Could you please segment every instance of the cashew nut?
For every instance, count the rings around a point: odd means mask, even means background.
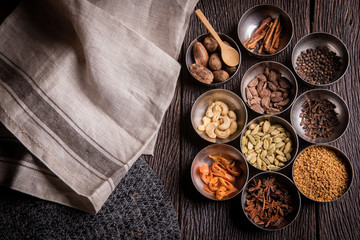
[[[213,109],[214,105],[215,107],[215,103],[213,103],[207,108],[206,115],[208,118],[212,118],[214,116]]]
[[[230,129],[226,129],[225,131],[222,131],[217,128],[216,128],[214,132],[215,132],[216,137],[223,139],[225,139],[229,137],[230,135]]]
[[[228,105],[221,101],[215,101],[215,105],[220,106],[221,110],[221,114],[224,115],[224,116],[228,114],[229,110]]]
[[[205,116],[202,118],[202,120],[203,124],[198,126],[199,127],[197,127],[199,131],[205,131],[207,125],[212,122],[211,118],[209,118]]]
[[[231,119],[228,116],[224,115],[226,116],[222,116],[221,119],[222,124],[220,126],[219,124],[219,128],[218,126],[219,130],[225,130],[229,128],[231,123]]]
[[[228,116],[231,120],[236,121],[237,118],[235,112],[230,110],[228,113]]]
[[[230,134],[230,135],[234,133],[237,129],[237,122],[235,121],[231,121],[230,128],[229,126]]]
[[[209,124],[206,127],[206,134],[211,138],[216,138],[217,135],[215,133],[215,129],[217,129],[217,126],[220,124],[217,122],[213,122]]]
[[[221,115],[221,112],[219,111],[217,111],[213,113],[215,113],[215,114],[213,118],[212,119],[213,123],[214,122],[218,121]]]

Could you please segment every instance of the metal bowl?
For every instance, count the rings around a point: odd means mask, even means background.
[[[243,155],[235,148],[229,145],[223,144],[212,144],[202,149],[195,157],[192,163],[191,170],[191,177],[194,185],[199,192],[204,196],[209,199],[218,201],[222,201],[230,199],[238,195],[241,191],[248,180],[249,172],[248,166]],[[240,191],[235,194],[230,195],[226,197],[221,200],[216,199],[214,194],[212,194],[204,190],[203,188],[205,184],[200,177],[199,168],[204,164],[208,164],[209,168],[214,161],[207,155],[216,155],[219,154],[224,154],[227,156],[229,156],[236,161],[241,170],[241,175],[237,177],[233,185]]]
[[[349,66],[350,61],[349,54],[348,50],[346,46],[340,39],[333,35],[328,33],[320,32],[315,32],[317,33],[312,33],[306,36],[299,40],[293,49],[291,59],[292,65],[295,72],[298,77],[306,84],[310,86],[316,87],[320,87],[327,86],[333,84],[338,81],[343,77],[347,70]],[[297,65],[296,63],[297,59],[301,52],[306,50],[310,48],[314,49],[318,47],[326,47],[331,51],[341,58],[340,61],[341,65],[339,71],[336,72],[335,79],[329,83],[325,84],[313,84],[305,80],[298,75],[295,69]]]
[[[195,63],[195,62],[192,49],[193,49],[194,44],[198,41],[198,42],[202,42],[205,37],[209,35],[210,34],[204,34],[198,37],[192,41],[188,48],[186,52],[185,60],[187,68],[189,72],[193,77],[194,79],[204,85],[209,86],[216,87],[225,83],[231,80],[237,73],[240,67],[241,63],[241,53],[239,48],[236,42],[230,37],[229,36],[222,33],[218,33],[219,37],[224,41],[227,41],[232,47],[238,51],[240,57],[240,61],[238,65],[237,66],[236,70],[226,81],[222,82],[214,82],[210,84],[207,84],[198,80],[194,76],[190,71],[190,69],[191,65]],[[221,52],[217,50],[219,53]],[[210,53],[209,56],[211,55]],[[225,64],[224,62],[223,65]]]
[[[311,145],[300,152],[294,162],[292,172],[292,177],[294,180],[295,185],[301,194],[311,201],[314,201],[320,203],[324,203],[324,201],[318,201],[311,198],[304,194],[298,187],[294,178],[294,167],[300,155],[302,154],[307,150],[311,148],[318,147],[318,146],[323,147],[330,149],[334,151],[342,158],[344,163],[345,163],[347,170],[348,170],[349,180],[350,181],[347,189],[344,193],[343,195],[336,199],[329,201],[325,201],[328,202],[333,202],[338,200],[342,198],[349,190],[351,186],[352,185],[354,172],[353,167],[350,160],[349,159],[346,155],[346,154],[342,152],[342,151],[335,147],[330,145]]]
[[[324,144],[332,142],[336,140],[341,137],[346,130],[349,124],[350,115],[348,107],[344,100],[340,96],[333,92],[328,90],[320,89],[314,89],[306,92],[299,96],[294,103],[291,109],[290,115],[290,119],[293,126],[299,136],[306,141],[315,144]],[[336,127],[334,133],[330,137],[326,138],[320,137],[322,138],[317,138],[313,139],[305,135],[305,132],[301,125],[300,126],[301,120],[300,113],[302,113],[302,106],[305,102],[307,98],[311,99],[316,98],[324,98],[336,105],[335,111],[338,115],[338,119],[340,124]]]
[[[207,141],[213,143],[226,143],[231,141],[235,139],[239,136],[243,129],[246,124],[248,118],[247,113],[246,107],[240,97],[234,93],[228,90],[222,89],[214,89],[208,91],[203,94],[197,99],[193,105],[191,112],[191,119],[192,125],[194,129],[198,134],[202,138]],[[198,126],[202,124],[202,119],[205,115],[207,109],[209,105],[218,100],[222,101],[227,104],[230,110],[234,111],[237,117],[237,121],[238,127],[236,131],[226,139],[215,138],[215,139],[208,137],[206,133],[198,130]]]
[[[293,22],[290,16],[282,9],[273,5],[258,5],[246,11],[241,18],[238,24],[237,33],[240,41],[242,45],[246,50],[249,54],[259,57],[268,57],[276,55],[282,52],[289,44],[293,36],[294,31],[294,27]],[[259,54],[251,51],[246,48],[242,43],[250,38],[255,31],[260,25],[263,20],[269,16],[273,18],[279,17],[281,24],[283,28],[281,32],[281,39],[279,47],[277,52],[273,54],[263,53]]]
[[[266,116],[260,116],[254,119],[248,123],[246,127],[243,131],[240,138],[240,146],[241,152],[245,155],[243,152],[242,147],[242,142],[247,130],[249,129],[250,125],[254,123],[258,124],[262,121],[266,120],[270,122],[272,126],[274,124],[279,124],[283,126],[291,135],[291,136],[293,151],[291,152],[292,158],[288,161],[284,163],[284,166],[276,170],[272,170],[273,171],[279,171],[285,168],[290,165],[293,160],[294,160],[299,148],[299,143],[298,138],[294,129],[291,124],[281,117],[269,115],[264,115]],[[248,164],[257,169],[261,171],[265,171],[264,170],[257,167],[253,165],[246,159],[248,162]],[[270,171],[270,170],[266,170],[266,171]]]
[[[244,214],[246,215],[249,221],[257,227],[263,230],[269,231],[273,231],[280,230],[288,226],[295,221],[299,214],[301,207],[301,199],[300,194],[295,185],[288,177],[280,173],[274,172],[264,172],[256,175],[251,178],[247,183],[243,190],[241,197],[241,203]],[[286,216],[282,224],[278,227],[263,227],[257,224],[250,218],[248,214],[245,210],[246,206],[246,202],[248,194],[248,190],[251,186],[254,181],[254,179],[263,181],[265,179],[270,177],[274,176],[276,180],[282,184],[287,190],[292,197],[293,198],[294,210],[293,212]]]
[[[284,65],[280,63],[272,61],[264,61],[259,63],[258,63],[249,68],[245,73],[242,79],[240,89],[241,95],[246,105],[253,111],[258,114],[261,114],[251,109],[251,108],[248,103],[247,97],[246,94],[246,88],[251,81],[257,76],[261,74],[263,74],[264,69],[267,67],[271,69],[273,69],[281,73],[283,77],[287,78],[292,85],[290,92],[289,100],[290,100],[288,105],[285,109],[280,112],[276,114],[271,114],[273,115],[277,115],[282,113],[289,109],[295,100],[298,93],[298,85],[295,77],[291,71]]]

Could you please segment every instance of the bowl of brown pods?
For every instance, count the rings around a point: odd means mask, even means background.
[[[186,53],[186,62],[187,68],[194,79],[195,79],[202,84],[209,86],[217,86],[225,83],[231,80],[235,76],[238,71],[240,67],[241,61],[241,55],[240,50],[238,46],[234,40],[230,37],[222,33],[218,33],[219,36],[224,43],[231,46],[239,52],[240,58],[240,63],[236,66],[228,66],[222,61],[221,56],[220,50],[218,44],[214,38],[209,34],[204,34],[196,38],[189,46]]]

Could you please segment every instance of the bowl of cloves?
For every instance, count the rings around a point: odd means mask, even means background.
[[[280,173],[271,172],[273,173],[264,172],[266,173],[260,173],[251,178],[245,186],[241,196],[241,202],[242,208],[249,221],[257,227],[263,230],[272,231],[283,229],[291,224],[296,219],[299,214],[301,206],[301,197],[294,183],[286,176]]]
[[[349,53],[345,44],[338,38],[332,34],[321,32],[318,32],[307,35],[298,41],[293,50],[291,60],[293,68],[298,76],[304,83],[313,87],[321,87],[330,85],[340,80],[346,72],[349,66]]]
[[[272,61],[264,61],[254,65],[247,70],[242,79],[240,91],[243,99],[247,106],[255,112],[259,114],[277,115],[282,113],[289,109],[296,98],[298,91],[298,85],[295,77],[291,71],[284,65],[280,63]]]
[[[293,36],[294,28],[293,22],[290,16],[282,9],[273,5],[258,5],[246,11],[239,21],[237,31],[239,39],[242,45],[249,53],[258,57],[269,57],[280,53],[288,46]]]
[[[297,135],[306,141],[315,144],[326,144],[336,140],[342,136],[348,127],[350,116],[348,107],[344,100],[337,94],[331,91],[323,89],[314,89],[306,92],[299,96],[294,103],[291,109],[290,115],[290,119],[293,127],[296,131]]]

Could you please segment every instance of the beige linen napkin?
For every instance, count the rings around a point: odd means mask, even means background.
[[[99,1],[73,0],[49,1],[43,0],[25,1],[0,25],[0,120],[13,135],[34,155],[24,156],[20,162],[7,158],[0,158],[0,183],[8,185],[14,189],[45,199],[57,202],[89,212],[97,212],[136,159],[142,154],[152,152],[161,121],[172,99],[180,68],[179,63],[175,60],[178,56],[191,13],[197,0],[179,0],[175,1],[159,0],[124,1],[108,0]],[[11,181],[7,179],[10,171]],[[41,164],[34,158],[40,159]]]

